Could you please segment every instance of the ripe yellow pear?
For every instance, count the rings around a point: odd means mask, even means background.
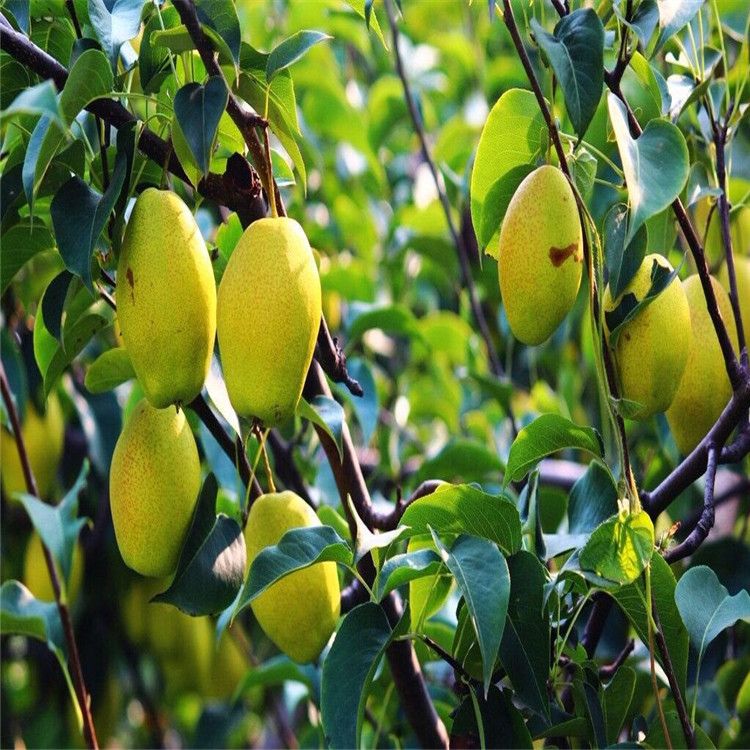
[[[743,329],[746,341],[750,340],[750,257],[743,257],[735,254],[734,259],[735,272]],[[729,279],[726,263],[721,266],[718,277],[721,284],[728,294],[730,290]],[[734,316],[732,315],[725,319],[729,328],[734,320]]]
[[[203,239],[193,216],[182,200],[175,193],[149,188],[139,196],[129,219],[118,264],[117,279],[118,318],[123,340],[138,378],[150,403],[157,408],[189,403],[200,393],[209,370],[215,334],[216,306],[216,289],[211,262]]]
[[[504,307],[514,336],[528,345],[538,345],[549,338],[573,306],[581,282],[583,254],[582,232],[574,194],[566,178],[560,170],[551,166],[541,166],[524,179],[510,201],[500,232],[498,267],[500,285]]]
[[[173,408],[158,410],[143,399],[135,408],[117,442],[111,463],[110,476],[111,509],[117,542],[124,561],[132,569],[146,576],[159,577],[171,575],[176,569],[181,549],[189,529],[201,484],[200,460],[193,435],[182,411],[178,412]]]
[[[61,406],[57,396],[53,392],[48,399],[44,415],[40,415],[30,399],[27,403],[25,416],[21,430],[30,465],[36,481],[40,497],[48,500],[53,489],[58,466],[62,455],[64,440],[64,420]],[[0,454],[2,458],[2,469],[0,473],[4,493],[10,498],[15,493],[27,493],[27,488],[14,436],[3,427],[0,431]]]
[[[24,560],[23,582],[37,599],[50,602],[55,601],[55,597],[47,566],[41,538],[37,533],[33,532],[28,543]],[[80,544],[76,544],[73,555],[73,560],[69,585],[67,593],[67,601],[74,604],[80,590],[83,577],[83,556]],[[58,576],[62,583],[62,578],[59,566],[56,565]]]
[[[687,362],[691,342],[690,312],[687,299],[679,278],[675,277],[667,288],[624,325],[619,334],[614,351],[616,367],[621,389],[620,396],[642,405],[631,416],[635,419],[645,419],[657,412],[665,411],[672,403]],[[645,257],[639,269],[620,297],[612,301],[609,286],[605,291],[603,302],[605,314],[614,310],[626,294],[634,294],[639,302],[645,297],[651,286],[651,272],[654,261],[671,272],[673,268],[663,256],[651,253]]]
[[[240,415],[258,419],[268,426],[278,425],[292,415],[298,403],[313,353],[321,319],[321,288],[318,272],[310,245],[300,225],[290,218],[265,218],[252,223],[241,237],[227,265],[219,288],[217,326],[222,365],[231,404]]]
[[[687,364],[674,400],[665,414],[679,450],[684,454],[690,453],[707,433],[718,418],[731,397],[732,391],[720,345],[708,310],[700,279],[696,274],[682,282],[690,310],[692,337]],[[727,329],[734,348],[738,348],[736,329],[733,324],[732,308],[727,293],[712,276],[711,280],[721,315],[727,325]]]
[[[305,663],[316,659],[332,634],[340,612],[340,588],[335,562],[323,562],[293,573],[275,583],[251,603],[252,610],[264,631],[275,644],[295,662]],[[285,533],[293,528],[317,526],[321,524],[313,509],[292,491],[262,495],[252,505],[245,534],[248,562],[250,566],[260,552],[267,547],[277,544]]]

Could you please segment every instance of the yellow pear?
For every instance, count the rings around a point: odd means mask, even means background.
[[[45,557],[41,537],[33,531],[28,543],[24,560],[23,582],[36,598],[43,601],[56,601]],[[74,549],[71,573],[67,596],[67,601],[71,603],[75,602],[81,587],[83,576],[83,557],[81,545],[77,543]],[[56,563],[57,574],[62,583],[61,571]]]
[[[321,319],[321,288],[318,272],[310,245],[300,225],[290,218],[265,218],[252,223],[241,237],[227,265],[219,288],[217,327],[223,370],[231,403],[240,415],[258,419],[268,426],[278,425],[292,415],[298,403],[313,353]]]
[[[299,663],[309,662],[317,658],[335,628],[340,610],[340,589],[335,562],[323,562],[293,573],[275,583],[251,603],[252,610],[265,633],[291,659]],[[262,495],[252,505],[245,534],[248,562],[250,566],[262,550],[277,543],[286,532],[294,528],[317,526],[321,524],[312,508],[292,491]]]
[[[203,687],[202,693],[205,697],[217,700],[224,700],[230,698],[250,667],[247,656],[240,647],[231,633],[227,631],[223,635],[219,644],[218,649],[214,649],[213,658],[209,674]]]
[[[687,362],[691,342],[690,313],[687,299],[679,278],[675,277],[664,291],[637,313],[637,315],[625,324],[619,334],[614,351],[616,366],[622,397],[639,403],[640,407],[631,416],[635,419],[645,419],[657,412],[665,411],[672,403]],[[605,291],[603,302],[605,314],[614,310],[625,295],[633,294],[639,302],[645,297],[651,286],[651,272],[654,261],[671,272],[673,268],[663,256],[651,253],[645,257],[640,267],[619,298],[612,300],[609,286]]]
[[[132,569],[146,576],[158,577],[171,575],[176,569],[182,547],[191,523],[201,483],[200,461],[195,441],[184,414],[173,408],[158,410],[143,399],[135,408],[117,442],[111,463],[110,476],[111,509],[117,542],[124,561]]]
[[[500,232],[498,264],[499,279],[504,307],[514,336],[528,345],[537,345],[547,340],[566,316],[574,304],[581,281],[583,255],[582,232],[574,194],[566,178],[560,170],[551,166],[541,166],[523,180],[510,201]]]
[[[150,403],[157,408],[189,403],[200,393],[209,370],[215,334],[216,290],[211,261],[193,214],[175,193],[149,188],[139,196],[129,219],[118,264],[118,318],[123,340],[138,378]]]
[[[40,497],[46,500],[50,499],[63,449],[64,439],[64,420],[62,410],[57,396],[53,392],[48,399],[44,415],[40,415],[30,399],[27,403],[25,416],[21,430],[30,465],[36,481]],[[2,467],[1,474],[3,491],[9,498],[16,493],[27,493],[27,488],[14,436],[3,427],[0,431],[0,454],[2,458]]]
[[[747,343],[750,338],[750,257],[742,257],[736,254],[733,258],[734,262],[736,281],[744,335]],[[726,262],[721,267],[718,274],[719,281],[728,294],[730,290],[729,279]],[[734,320],[734,315],[725,318],[728,328],[732,327],[730,322]]]
[[[718,418],[731,397],[732,391],[720,345],[708,310],[700,279],[696,274],[682,282],[690,310],[692,337],[687,364],[674,400],[665,414],[679,450],[684,454],[689,453],[708,432]],[[736,330],[734,326],[731,304],[725,291],[712,276],[711,280],[719,310],[726,324],[734,349],[738,348]]]

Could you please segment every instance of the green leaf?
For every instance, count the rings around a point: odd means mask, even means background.
[[[484,480],[491,476],[497,476],[504,471],[505,466],[498,455],[479,441],[463,439],[456,439],[448,443],[435,457],[424,461],[416,475],[415,482],[430,478],[450,481],[459,478],[467,482]]]
[[[171,127],[172,141],[175,154],[187,176],[190,183],[195,187],[199,184],[203,174],[196,161],[190,146],[177,118],[175,114],[172,119]]]
[[[664,636],[682,694],[685,695],[689,647],[689,637],[675,602],[675,577],[666,561],[658,553],[651,558],[651,588],[655,604],[661,623]],[[645,582],[642,576],[633,583],[610,592],[629,620],[641,641],[645,644],[649,642],[646,610],[644,604],[646,600],[645,593]],[[655,655],[658,662],[662,663],[660,652],[656,648]]]
[[[156,36],[180,25],[180,18],[176,8],[170,6],[161,8],[161,15],[154,13],[144,28],[138,59],[138,66],[141,83],[144,93],[149,94],[158,92],[162,82],[170,74],[170,68],[168,64],[168,50],[157,43]]]
[[[37,601],[29,590],[18,581],[12,580],[3,583],[0,589],[0,635],[17,634],[24,635],[43,641],[57,657],[65,670],[65,641],[57,603]]]
[[[610,209],[605,218],[602,232],[607,264],[609,275],[609,286],[612,299],[616,299],[621,295],[640,267],[648,249],[648,231],[645,225],[641,226],[630,241],[626,242],[628,211],[626,204],[617,204]]]
[[[608,95],[608,110],[615,134],[628,188],[631,214],[626,239],[629,243],[644,222],[670,205],[680,194],[687,180],[689,169],[688,151],[684,136],[676,126],[666,121],[658,119],[650,121],[636,141],[631,138],[625,107],[613,93]],[[670,165],[668,171],[664,167],[665,163]]]
[[[28,219],[23,219],[3,233],[0,239],[2,246],[2,253],[0,253],[0,276],[2,280],[2,292],[4,293],[20,269],[33,257],[41,252],[54,249],[55,245],[54,237],[41,218],[37,217],[32,221]]]
[[[665,42],[692,20],[704,4],[705,0],[657,0],[660,32],[652,54],[653,56],[661,49]]]
[[[75,483],[58,505],[52,506],[29,494],[20,494],[19,497],[43,543],[51,553],[62,575],[62,583],[65,591],[67,591],[73,564],[73,556],[78,536],[82,527],[86,525],[87,518],[78,518],[78,496],[85,486],[89,467],[88,461],[84,460],[83,466]]]
[[[654,530],[652,521],[645,511],[630,514],[623,511],[600,524],[594,531],[579,555],[581,568],[593,571],[603,578],[624,585],[634,582],[640,576],[652,557],[654,548]]]
[[[588,201],[592,193],[594,187],[598,165],[596,157],[587,149],[582,144],[568,161],[576,187],[584,200]]]
[[[664,718],[672,744],[673,750],[686,750],[690,747],[684,737],[684,731],[679,716],[676,711],[665,711]],[[668,747],[661,721],[653,721],[643,742],[645,746],[652,748]],[[712,750],[716,747],[699,723],[695,723],[694,727],[695,735],[695,747],[699,750]]]
[[[23,187],[30,209],[33,213],[34,196],[46,173],[57,151],[66,138],[65,132],[47,115],[43,115],[39,120],[33,130],[25,153],[22,174]]]
[[[48,330],[61,343],[61,328],[64,305],[73,276],[69,271],[64,270],[48,284],[41,301],[42,315]]]
[[[333,38],[328,35],[318,31],[302,30],[286,39],[273,49],[268,58],[266,69],[266,78],[269,83],[277,73],[290,66],[304,56],[311,47],[325,40]]]
[[[241,30],[236,8],[233,0],[196,0],[195,5],[199,20],[216,33],[211,37],[218,37],[226,46],[231,53],[235,63],[239,63],[241,44]]]
[[[520,551],[507,559],[510,578],[510,595],[507,618],[499,652],[499,659],[507,673],[518,696],[549,723],[549,701],[546,688],[550,664],[550,656],[547,650],[540,648],[540,644],[550,642],[550,620],[544,600],[544,586],[548,577],[544,568],[534,555],[526,551]]]
[[[145,0],[116,0],[110,4],[111,11],[103,0],[88,0],[88,9],[90,21],[107,56],[112,69],[116,71],[120,48],[124,43],[137,35],[140,27],[141,17],[141,10]]]
[[[279,655],[267,660],[262,664],[254,667],[248,671],[235,690],[234,698],[237,699],[256,686],[276,687],[291,682],[296,682],[306,686],[313,695],[314,700],[319,704],[319,695],[316,699],[315,692],[319,692],[318,679],[319,670],[314,664],[302,665],[297,664],[284,655]]]
[[[67,269],[79,276],[90,291],[94,291],[91,273],[91,259],[98,240],[107,223],[108,219],[124,185],[128,167],[125,152],[119,152],[116,159],[109,186],[103,196],[94,190],[76,175],[63,185],[49,204],[59,250]]]
[[[394,639],[405,633],[409,622],[408,609],[393,630],[382,608],[375,603],[367,602],[354,608],[345,616],[323,665],[321,700],[322,723],[326,738],[326,744],[333,749],[359,747],[364,711],[370,684],[383,654]]]
[[[603,702],[603,707],[606,725],[606,734],[607,744],[615,744],[626,719],[635,692],[636,680],[636,672],[631,668],[623,665],[619,667],[604,691]]]
[[[378,601],[382,601],[391,591],[413,580],[437,574],[443,566],[440,556],[433,549],[421,549],[414,552],[405,553],[393,556],[384,563],[379,573],[375,591]]]
[[[485,200],[491,187],[517,167],[533,164],[535,158],[546,146],[547,137],[545,123],[533,93],[527,90],[511,89],[503,94],[493,107],[484,126],[479,142],[472,172],[470,189],[472,222],[478,237],[482,231],[482,218]],[[493,257],[497,257],[497,248],[493,238],[483,243]]]
[[[571,534],[587,534],[591,532],[599,525],[616,513],[618,496],[617,487],[609,471],[599,461],[592,461],[583,477],[578,479],[571,490],[568,502],[568,527]]]
[[[196,161],[204,176],[208,173],[211,160],[211,154],[221,118],[228,100],[228,92],[223,79],[218,76],[211,76],[204,86],[196,83],[186,84],[176,93],[174,103],[174,112],[184,136]]]
[[[564,449],[575,449],[587,451],[600,459],[604,457],[604,444],[597,429],[577,425],[566,418],[555,414],[544,414],[521,430],[511,446],[504,481],[506,485],[511,481],[520,481],[542,458]]]
[[[356,565],[368,554],[373,550],[380,549],[387,549],[396,541],[404,536],[408,529],[402,525],[395,529],[376,534],[371,531],[359,516],[350,496],[347,494],[347,502],[351,514],[354,519],[356,528],[356,534],[354,548],[353,563]]]
[[[111,92],[113,85],[113,74],[105,56],[99,49],[88,49],[81,54],[71,68],[67,79],[60,96],[60,108],[67,125],[70,126],[82,110],[93,101]]]
[[[345,422],[345,414],[342,406],[333,399],[323,396],[316,396],[310,403],[301,397],[297,407],[296,414],[322,428],[335,444],[340,458],[343,457],[342,449],[343,429]]]
[[[567,111],[576,132],[582,138],[597,108],[601,96],[603,84],[603,70],[604,28],[596,12],[591,7],[576,10],[565,16],[557,23],[552,36],[534,18],[530,21],[537,42],[548,58],[562,89]]]
[[[680,579],[675,588],[675,601],[692,643],[697,652],[699,667],[708,646],[722,631],[732,626],[740,619],[750,622],[750,594],[744,588],[732,597],[720,582],[716,574],[710,567],[698,566],[688,570]]]
[[[379,329],[390,335],[421,339],[422,335],[416,318],[408,307],[398,304],[387,306],[369,305],[361,302],[351,306],[354,317],[348,328],[349,346],[353,346],[368,330]]]
[[[0,113],[0,120],[5,122],[16,115],[47,115],[50,119],[61,127],[65,127],[57,96],[57,92],[53,83],[48,80],[27,89],[16,96],[10,105]]]
[[[151,42],[154,47],[164,48],[175,54],[181,54],[196,49],[195,43],[185,25],[178,25],[160,30],[154,30],[151,35]]]
[[[478,242],[484,247],[488,246],[494,236],[498,233],[509,204],[519,185],[535,169],[533,164],[525,164],[513,168],[496,180],[487,191],[482,207],[481,216],[481,225],[477,233]]]
[[[109,391],[123,383],[136,377],[129,355],[125,349],[118,347],[104,352],[90,365],[86,373],[84,383],[90,393],[99,394]]]
[[[216,500],[218,488],[214,474],[208,474],[200,494],[191,526],[182,550],[174,579],[167,590],[154,597],[152,601],[172,604],[189,615],[198,616],[219,613],[231,604],[242,587],[246,566],[246,550],[242,529],[236,521],[222,514],[216,515]]]
[[[411,536],[430,533],[430,528],[443,538],[448,535],[464,533],[494,541],[506,555],[512,555],[520,549],[522,536],[520,517],[514,503],[502,496],[489,495],[471,485],[444,485],[435,492],[412,502],[407,508],[402,518],[402,524],[409,527]]]
[[[330,526],[312,526],[292,529],[284,534],[277,545],[268,547],[261,551],[253,561],[248,577],[235,609],[235,616],[246,607],[257,597],[277,581],[296,571],[303,569],[320,562],[333,561],[348,565],[352,563],[352,551],[344,540]]]
[[[372,3],[372,0],[345,0],[346,4],[352,8],[366,23],[368,30],[374,30],[376,35],[381,42],[386,51],[388,47],[376,15],[371,12],[367,13],[366,3]]]
[[[464,598],[478,641],[482,657],[484,695],[487,696],[506,620],[510,593],[510,576],[507,563],[495,544],[484,538],[460,535],[449,551],[433,530],[432,536],[442,560],[452,574]]]

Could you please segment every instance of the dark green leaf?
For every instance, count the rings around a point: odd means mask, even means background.
[[[32,257],[41,252],[54,249],[55,245],[54,237],[40,217],[36,217],[32,222],[26,218],[14,225],[3,234],[0,240],[2,244],[2,253],[0,253],[0,276],[2,280],[2,292],[4,293],[18,272]]]
[[[67,79],[60,96],[60,108],[66,123],[69,126],[86,106],[96,99],[110,93],[113,86],[113,75],[105,56],[99,49],[88,49],[81,54],[71,68]]]
[[[595,428],[579,426],[564,417],[554,414],[544,414],[522,429],[512,444],[508,460],[506,473],[504,481],[506,485],[511,481],[519,481],[543,458],[564,449],[584,450],[602,459],[604,453],[604,446],[599,432]]]
[[[568,503],[568,526],[571,534],[587,534],[591,532],[600,524],[612,516],[617,512],[617,503],[618,497],[617,488],[609,471],[599,462],[593,461],[589,466],[586,472],[573,486]]]
[[[408,609],[393,630],[382,608],[375,603],[367,602],[352,609],[345,617],[325,660],[323,667],[321,704],[322,722],[328,746],[334,749],[359,747],[365,704],[373,676],[383,654],[392,641],[406,631],[409,621]]]
[[[277,545],[268,547],[261,551],[253,561],[249,575],[235,609],[235,616],[253,600],[277,581],[294,572],[320,562],[333,561],[348,565],[352,560],[352,552],[346,542],[330,526],[312,526],[292,529],[284,534]]]
[[[636,672],[631,668],[623,665],[619,667],[604,691],[603,707],[606,723],[606,731],[607,743],[612,744],[616,742],[628,714],[635,690],[636,682]]]
[[[625,204],[616,204],[607,214],[605,218],[602,232],[609,276],[609,287],[613,299],[617,299],[621,295],[640,267],[648,249],[648,232],[645,225],[640,227],[631,241],[626,243],[628,216],[628,210]]]
[[[302,30],[286,39],[273,49],[268,58],[266,69],[266,78],[269,83],[276,73],[288,67],[298,60],[302,58],[311,47],[331,37],[319,31]]]
[[[103,393],[112,389],[123,383],[136,377],[130,358],[126,350],[118,347],[103,352],[89,367],[85,376],[85,385],[88,391],[95,394]]]
[[[310,404],[304,398],[300,398],[296,413],[300,416],[312,422],[322,428],[334,442],[337,448],[340,459],[342,455],[342,439],[345,416],[343,407],[333,399],[323,396],[316,396]]]
[[[161,15],[153,14],[144,28],[138,60],[141,84],[144,92],[148,94],[158,92],[162,82],[169,75],[170,69],[168,62],[168,50],[156,43],[154,36],[162,32],[162,23],[165,31],[180,26],[180,18],[176,8],[169,6],[161,9]]]
[[[626,237],[628,243],[644,222],[670,205],[680,194],[687,180],[689,168],[688,151],[684,136],[676,126],[663,120],[656,119],[649,122],[641,135],[635,140],[631,137],[625,107],[613,93],[608,95],[609,114],[615,134],[628,188],[631,214]],[[669,170],[664,169],[664,164],[669,164]]]
[[[48,115],[43,115],[37,123],[32,132],[24,158],[22,175],[24,190],[29,207],[33,210],[34,195],[36,190],[41,183],[58,149],[64,141],[65,137],[64,132]]]
[[[416,551],[393,556],[385,562],[378,575],[376,593],[379,602],[393,590],[412,580],[434,575],[441,569],[442,563],[440,556],[431,549],[421,549]]]
[[[499,231],[509,204],[519,185],[534,169],[534,164],[524,164],[512,168],[496,180],[487,191],[481,210],[481,224],[478,230],[477,237],[481,246],[489,245],[494,235]]]
[[[603,69],[604,28],[596,12],[591,7],[575,10],[561,19],[554,28],[554,35],[549,34],[534,18],[531,23],[537,42],[548,58],[562,89],[567,111],[579,138],[583,137],[596,110],[601,96],[603,84]]]
[[[196,0],[195,4],[199,20],[216,33],[230,51],[236,64],[240,60],[241,37],[241,31],[235,3],[231,0]]]
[[[240,526],[236,521],[222,514],[216,515],[216,500],[218,488],[214,475],[209,473],[203,485],[189,532],[181,553],[175,577],[167,590],[154,597],[153,601],[172,604],[189,615],[196,616],[218,613],[230,605],[242,587],[246,566],[246,554],[244,537]]]
[[[482,657],[484,692],[487,696],[506,620],[511,586],[507,562],[494,543],[484,538],[460,535],[449,551],[433,531],[432,537],[443,561],[452,574],[464,598],[478,641]]]
[[[48,330],[56,339],[62,343],[61,330],[62,317],[65,301],[73,276],[69,271],[65,270],[56,276],[49,284],[43,295],[42,302],[42,312],[44,320]]]
[[[430,533],[430,528],[443,538],[449,535],[464,533],[491,540],[499,545],[504,554],[511,555],[521,548],[521,523],[517,508],[506,497],[489,495],[470,485],[443,485],[435,492],[415,501],[408,506],[402,518],[402,524],[409,527],[412,536]]]

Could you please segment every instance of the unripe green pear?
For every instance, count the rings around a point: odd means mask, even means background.
[[[635,419],[645,419],[660,411],[665,411],[672,403],[687,362],[691,342],[690,313],[687,299],[679,278],[675,277],[664,291],[637,313],[620,331],[614,350],[617,373],[622,397],[639,403],[640,407],[631,416]],[[605,290],[603,305],[605,313],[613,311],[625,295],[633,294],[640,303],[651,287],[651,272],[654,261],[671,272],[673,268],[662,255],[650,254],[645,257],[640,267],[621,295],[616,300],[612,300],[609,287]]]
[[[682,282],[690,310],[692,337],[687,364],[674,400],[665,414],[678,448],[684,454],[689,453],[708,432],[720,415],[731,397],[732,389],[726,370],[723,354],[708,309],[700,278],[694,274]],[[734,348],[738,349],[737,337],[730,300],[721,285],[712,276],[711,280],[721,316],[724,320]]]
[[[48,500],[53,489],[58,466],[62,455],[64,440],[64,422],[62,410],[57,396],[53,392],[48,399],[44,415],[40,415],[30,399],[27,403],[25,416],[21,429],[29,462],[36,481],[39,494],[42,499]],[[1,472],[3,492],[10,498],[14,493],[27,493],[27,488],[15,439],[8,429],[0,428],[0,454],[2,458],[2,468]]]
[[[55,601],[55,596],[49,574],[41,538],[38,533],[33,532],[28,543],[24,560],[23,582],[35,597],[42,601]],[[70,579],[67,594],[67,600],[70,604],[75,602],[81,587],[83,576],[83,556],[80,544],[76,544],[74,549]],[[58,577],[62,583],[61,571],[56,563]]]
[[[735,274],[744,335],[747,342],[750,337],[750,257],[743,257],[736,254],[733,258],[734,262]],[[725,262],[721,267],[718,274],[719,281],[728,294],[730,293],[730,286],[727,266]],[[735,320],[732,314],[729,318],[724,317],[728,328],[733,327],[730,322]]]
[[[251,603],[252,610],[265,633],[289,658],[299,663],[307,663],[317,658],[333,632],[340,612],[340,588],[335,562],[323,562],[295,572],[276,582]],[[248,565],[252,563],[262,550],[277,543],[287,531],[300,527],[320,526],[320,522],[312,508],[292,491],[262,495],[252,505],[245,533]]]
[[[158,410],[143,399],[135,408],[117,442],[111,463],[110,482],[111,509],[117,542],[124,561],[129,567],[145,576],[159,577],[172,575],[176,569],[182,547],[191,523],[201,484],[200,460],[193,435],[182,411],[178,412],[173,408]]]
[[[314,350],[321,319],[321,285],[312,250],[300,225],[290,218],[269,218],[256,221],[243,233],[227,265],[219,288],[217,326],[223,370],[231,403],[239,414],[249,418],[257,418],[268,426],[278,425],[292,415],[297,406]]]
[[[210,258],[194,217],[181,199],[172,192],[148,188],[137,200],[127,225],[118,265],[118,318],[123,340],[138,378],[150,403],[157,408],[189,403],[200,393],[209,370],[216,328],[216,288]]]
[[[510,201],[500,232],[498,268],[503,303],[513,335],[527,345],[537,345],[548,339],[566,316],[574,304],[581,281],[583,255],[582,232],[574,194],[566,178],[559,169],[548,165],[537,169],[524,179]]]

